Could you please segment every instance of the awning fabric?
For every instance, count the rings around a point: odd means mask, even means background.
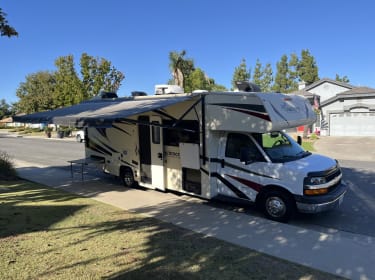
[[[191,96],[170,96],[168,97],[149,98],[136,100],[128,98],[93,100],[86,101],[79,104],[59,109],[20,116],[14,116],[14,121],[25,123],[52,123],[61,125],[78,127],[91,126],[110,125],[112,122],[119,121],[128,117],[159,109],[191,99]]]

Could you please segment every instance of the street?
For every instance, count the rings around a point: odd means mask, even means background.
[[[290,223],[290,224],[309,229],[313,229],[328,233],[337,230],[367,236],[375,237],[375,228],[373,224],[375,220],[375,167],[373,162],[360,161],[354,160],[339,160],[343,170],[343,180],[349,186],[344,202],[339,209],[315,215],[298,214]],[[69,140],[14,137],[3,133],[0,133],[0,150],[5,151],[15,159],[40,165],[68,168],[68,160],[80,159],[84,157],[84,144]],[[254,207],[246,207],[243,211],[243,206],[213,202],[211,206],[245,212],[249,215],[262,216]]]

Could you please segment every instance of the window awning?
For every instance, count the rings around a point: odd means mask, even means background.
[[[112,122],[119,121],[128,117],[159,109],[191,99],[191,96],[166,96],[165,98],[158,96],[158,98],[152,97],[139,99],[135,100],[131,98],[121,98],[112,100],[101,99],[103,100],[91,100],[75,105],[50,111],[36,113],[20,116],[14,116],[14,121],[25,123],[51,123],[68,126],[82,127],[87,126],[92,126],[111,125]]]

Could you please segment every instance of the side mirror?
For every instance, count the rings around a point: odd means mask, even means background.
[[[300,145],[302,145],[302,137],[301,136],[297,136],[297,143]]]

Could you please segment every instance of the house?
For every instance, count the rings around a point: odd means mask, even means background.
[[[318,115],[318,119],[313,130],[319,130],[321,135],[332,136],[375,136],[375,89],[367,87],[357,87],[346,83],[340,82],[326,78],[324,78],[306,87],[299,89],[295,94],[302,95],[309,99],[312,105],[316,104],[320,111]]]
[[[15,121],[13,117],[8,117],[0,120],[0,127],[9,128],[19,127],[36,128],[43,129],[45,125],[46,124],[40,123],[35,124],[33,123],[23,123]],[[21,116],[26,114],[19,114],[16,116]]]
[[[1,119],[0,122],[0,127],[16,127],[23,126],[23,124],[18,122],[14,122],[12,117],[6,117],[8,118]]]

